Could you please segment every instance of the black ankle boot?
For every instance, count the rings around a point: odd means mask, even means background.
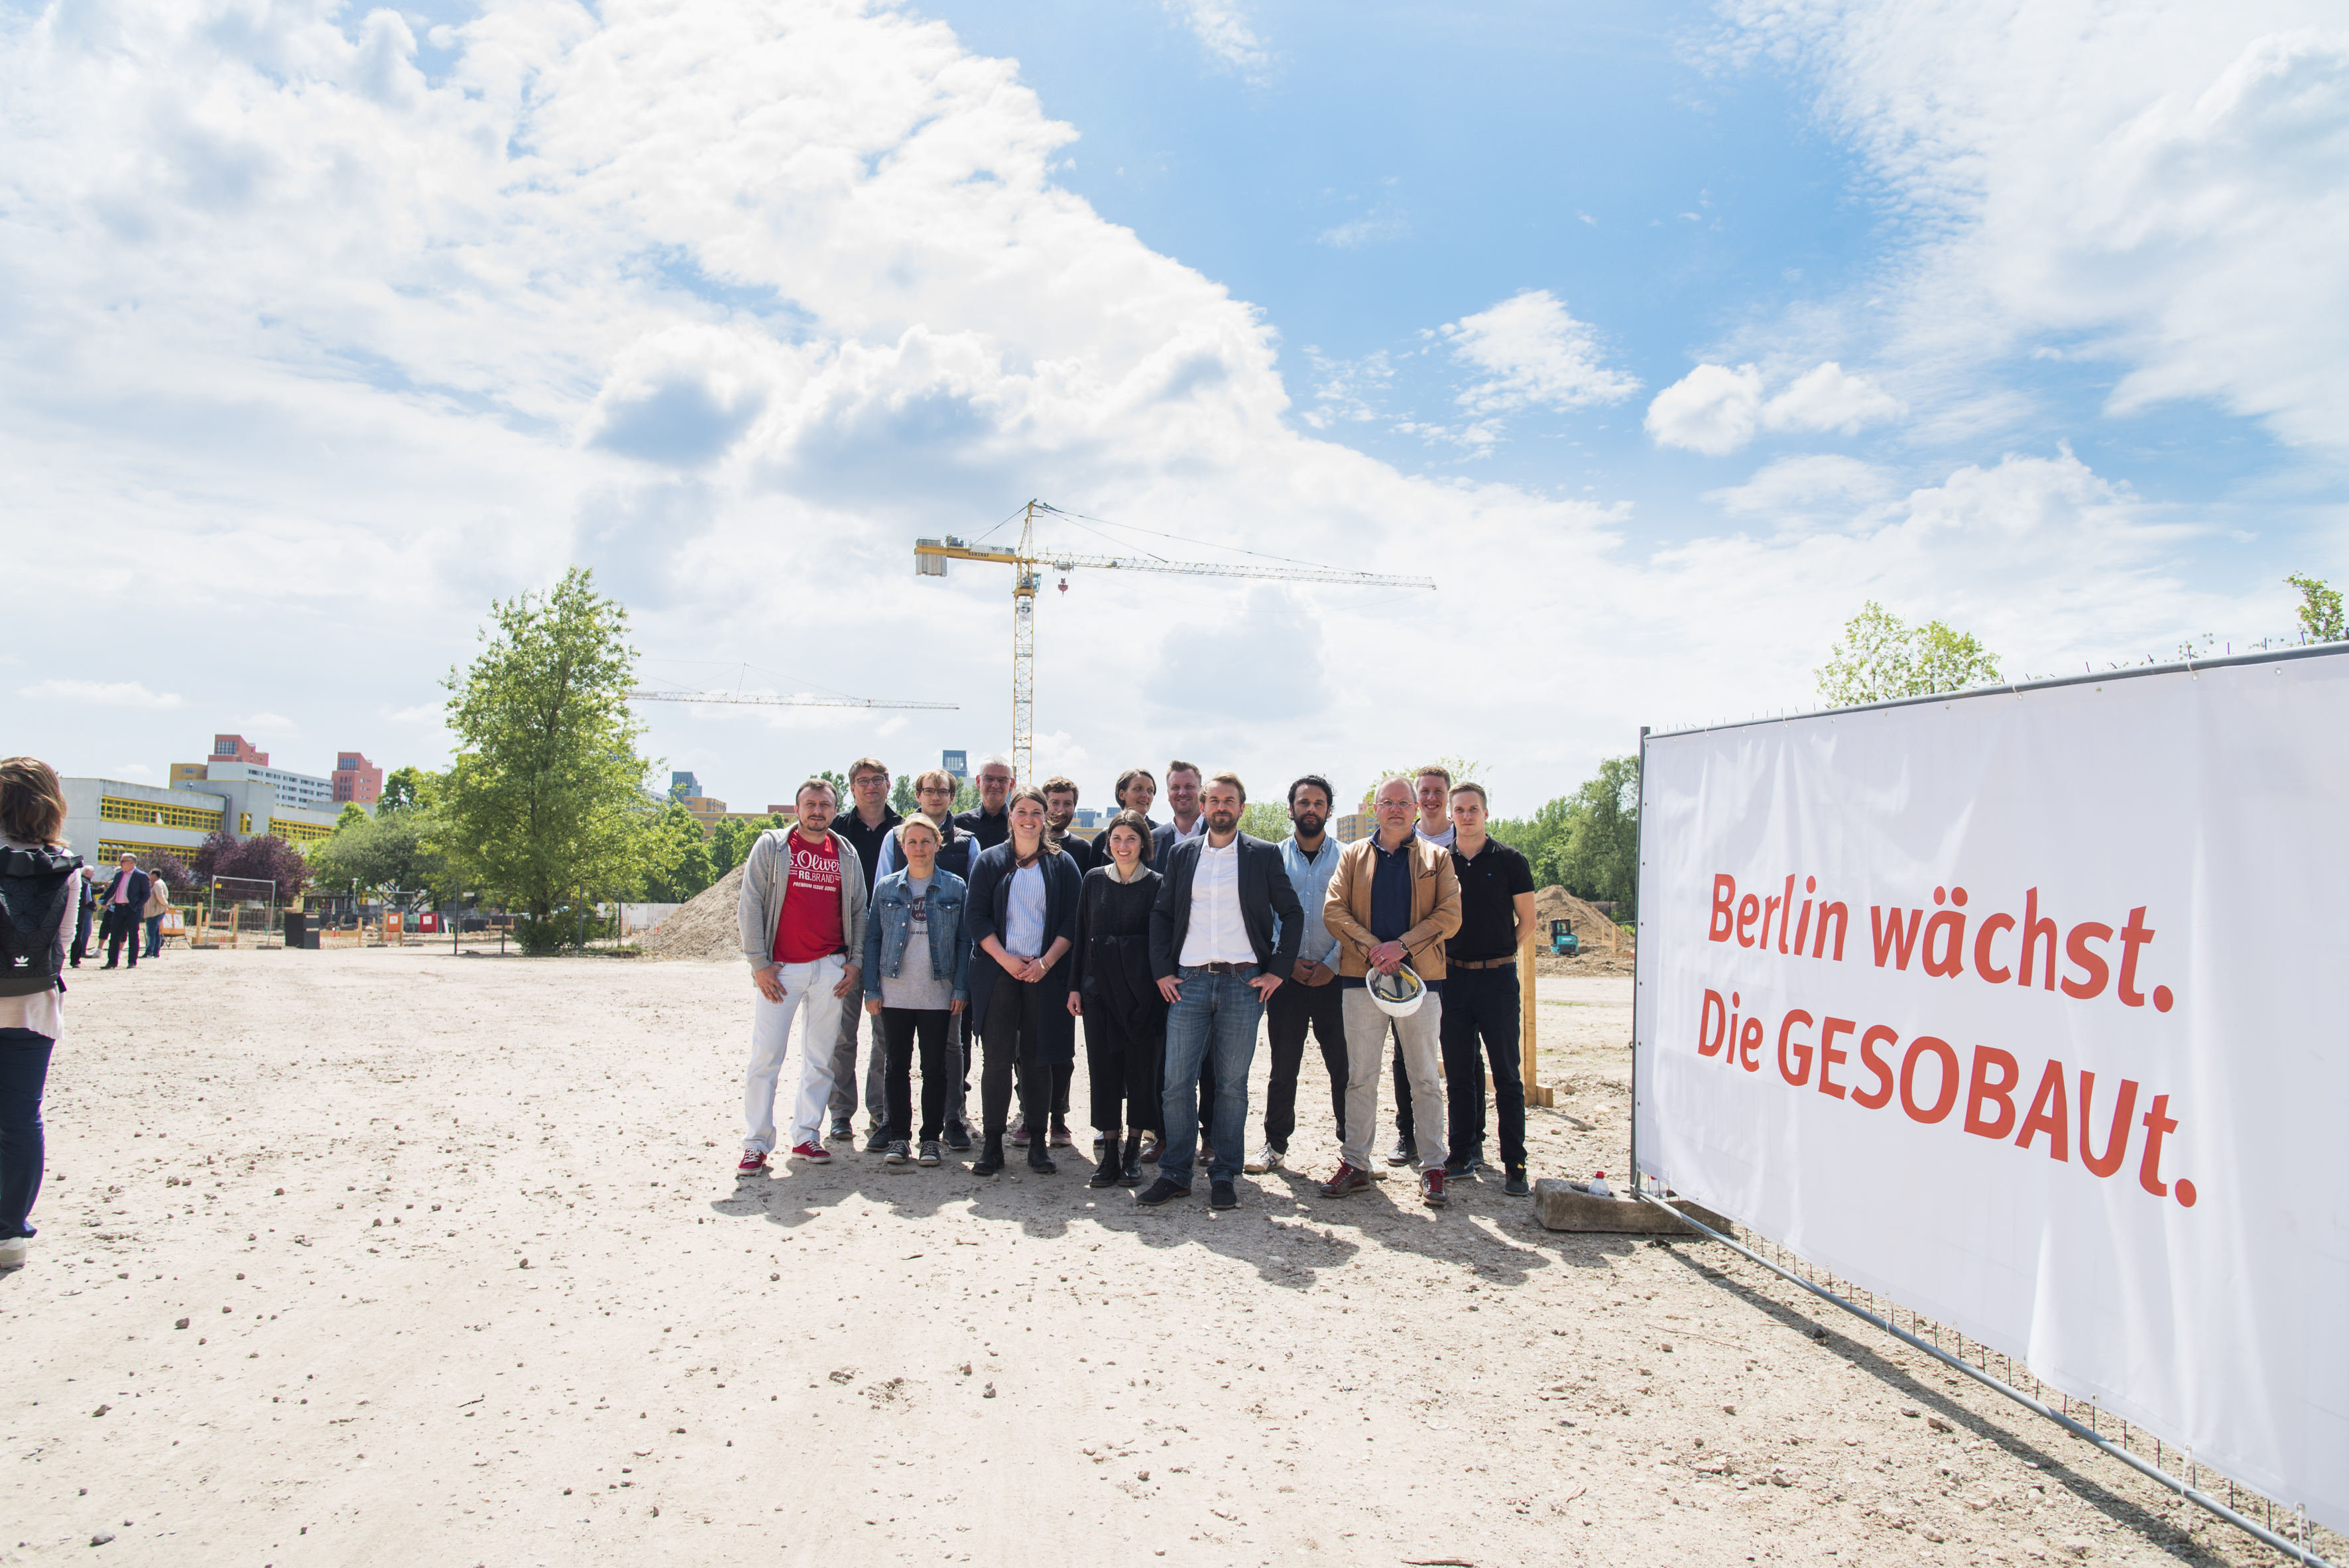
[[[1130,1188],[1139,1187],[1143,1180],[1140,1157],[1143,1137],[1141,1132],[1135,1131],[1129,1134],[1124,1145],[1122,1172],[1119,1181],[1120,1185]]]
[[[999,1132],[990,1132],[985,1135],[981,1155],[971,1168],[973,1175],[992,1176],[1004,1167],[1003,1135]]]
[[[1102,1133],[1102,1150],[1097,1158],[1096,1168],[1088,1182],[1090,1188],[1105,1189],[1117,1184],[1121,1176],[1119,1158],[1119,1140],[1115,1130],[1104,1130]]]
[[[1056,1164],[1050,1156],[1044,1130],[1040,1124],[1027,1151],[1027,1165],[1031,1171],[1040,1174],[1055,1173],[1057,1170]]]

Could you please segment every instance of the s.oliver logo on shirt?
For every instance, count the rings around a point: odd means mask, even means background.
[[[841,868],[837,852],[828,845],[819,849],[812,849],[795,838],[792,844],[790,878],[794,889],[804,887],[820,893],[825,892],[837,892],[841,884]]]

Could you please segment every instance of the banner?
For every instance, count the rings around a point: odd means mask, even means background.
[[[2337,987],[2349,934],[2349,651],[2021,687],[1647,738],[1642,779],[1635,1128],[1639,1170],[1850,1279],[2025,1362],[2043,1382],[2113,1412],[2334,1529],[2349,1529],[2349,1004]]]

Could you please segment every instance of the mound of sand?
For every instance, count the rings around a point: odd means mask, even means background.
[[[744,868],[739,865],[675,912],[640,941],[645,956],[672,959],[728,959],[740,955],[738,909]]]
[[[1624,941],[1619,953],[1609,949],[1609,934],[1615,925],[1611,919],[1590,903],[1556,885],[1539,890],[1536,895],[1537,975],[1629,975],[1632,971],[1630,944]],[[1572,958],[1555,957],[1549,946],[1550,922],[1557,917],[1568,919],[1582,945],[1580,954]]]

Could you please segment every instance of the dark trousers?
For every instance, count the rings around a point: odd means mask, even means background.
[[[0,1028],[0,1241],[36,1234],[26,1221],[42,1184],[45,1159],[44,1130],[40,1113],[46,1077],[55,1040],[24,1028]]]
[[[1524,1092],[1520,1076],[1520,995],[1517,967],[1514,964],[1495,969],[1450,971],[1444,983],[1440,1034],[1447,1085],[1448,1154],[1454,1160],[1482,1157],[1486,1122],[1485,1078],[1488,1061],[1497,1105],[1502,1161],[1506,1168],[1522,1167],[1526,1162]]]
[[[70,965],[78,968],[89,949],[92,922],[92,905],[84,903],[79,911],[69,958]]]
[[[1390,1022],[1386,1026],[1389,1037],[1393,1041],[1392,1056],[1392,1073],[1395,1109],[1395,1126],[1400,1138],[1407,1143],[1415,1142],[1414,1129],[1409,1082],[1399,1037]]]
[[[1295,1105],[1303,1050],[1309,1028],[1318,1044],[1330,1079],[1331,1099],[1340,1142],[1344,1140],[1344,1094],[1348,1065],[1342,1015],[1342,989],[1334,981],[1316,987],[1291,982],[1278,988],[1266,1006],[1266,1025],[1270,1052],[1270,1071],[1264,1127],[1267,1144],[1285,1151],[1296,1126]]]
[[[146,939],[145,956],[151,958],[159,957],[161,944],[161,930],[163,918],[160,914],[145,918]]]
[[[1007,974],[994,977],[980,1030],[984,1058],[981,1083],[983,1130],[991,1138],[1007,1132],[1016,1068],[1020,1111],[1030,1129],[1043,1130],[1051,1080],[1051,1064],[1040,1062],[1036,1055],[1041,1039],[1041,986],[1014,980]]]
[[[119,913],[109,913],[106,925],[107,967],[118,965],[126,939],[130,944],[129,966],[136,967],[140,957],[140,920],[135,912],[125,905]]]
[[[917,1037],[922,1078],[922,1118],[919,1139],[928,1140],[940,1138],[945,1114],[962,1067],[954,1025],[957,1016],[946,1009],[885,1008],[878,1018],[885,1053],[885,1139],[912,1141],[910,1071],[916,1055]]]
[[[1107,1135],[1123,1127],[1137,1130],[1163,1131],[1163,1028],[1139,1035],[1113,1017],[1106,1003],[1090,998],[1083,1018],[1092,1128]]]

